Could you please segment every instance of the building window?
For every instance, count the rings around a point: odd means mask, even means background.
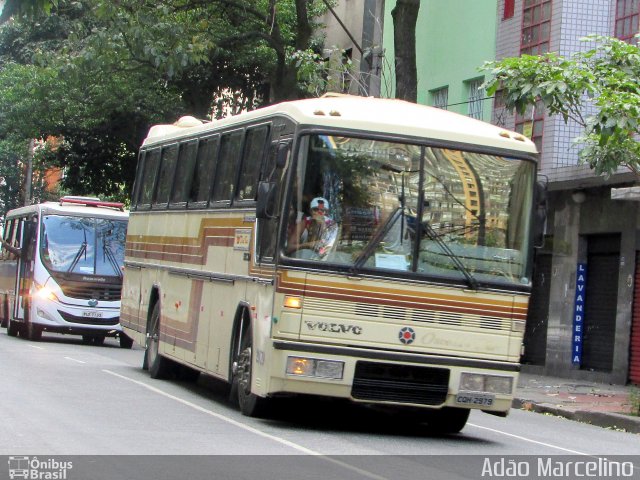
[[[544,120],[544,115],[545,109],[544,105],[541,101],[537,101],[533,109],[529,108],[525,114],[516,116],[516,120],[515,131],[531,139],[535,144],[539,153],[542,153],[542,143]]]
[[[485,95],[485,90],[481,86],[483,82],[483,79],[476,79],[471,81],[467,82],[468,88],[468,116],[476,119],[483,120],[483,102]]]
[[[637,40],[634,36],[638,33],[639,25],[639,0],[617,0],[616,4],[615,37],[629,43],[637,44]]]
[[[432,101],[432,105],[437,108],[447,109],[448,103],[448,87],[444,87],[436,90],[431,91]]]
[[[526,54],[535,55],[544,53],[549,51],[549,47],[552,0],[524,0],[521,45],[520,54]]]
[[[513,17],[514,16],[515,8],[515,0],[504,0],[503,20],[509,19]]]

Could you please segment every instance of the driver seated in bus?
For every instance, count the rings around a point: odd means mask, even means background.
[[[314,252],[321,257],[324,257],[332,246],[335,240],[335,235],[336,225],[333,219],[328,215],[329,209],[329,203],[324,197],[314,197],[310,203],[310,211],[311,215],[303,218],[298,222],[290,224],[289,228],[290,230],[287,247],[287,253],[291,253],[302,250],[309,250]]]

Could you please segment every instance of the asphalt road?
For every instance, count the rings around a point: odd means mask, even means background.
[[[313,399],[288,400],[271,419],[255,419],[242,416],[228,398],[224,385],[204,375],[195,383],[153,380],[141,369],[143,350],[136,346],[131,350],[120,349],[116,341],[108,338],[103,347],[83,345],[79,337],[45,334],[39,343],[11,337],[0,331],[0,396],[2,403],[0,430],[0,455],[45,459],[73,457],[76,467],[64,478],[260,478],[354,478],[414,478],[417,470],[422,478],[483,478],[481,470],[501,466],[485,459],[513,459],[530,456],[606,461],[618,458],[635,462],[634,478],[640,478],[640,436],[596,427],[542,414],[515,410],[505,419],[473,411],[465,429],[459,435],[433,436],[426,426],[413,423],[409,418],[350,404]],[[0,462],[0,479],[9,476]],[[92,474],[79,475],[84,468]]]

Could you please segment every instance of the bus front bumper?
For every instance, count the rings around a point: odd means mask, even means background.
[[[119,307],[106,307],[102,308],[75,306],[48,300],[42,300],[32,297],[30,317],[32,322],[48,331],[64,333],[81,334],[101,333],[107,335],[115,335],[122,331],[119,321]]]
[[[294,342],[276,341],[270,365],[268,382],[262,385],[256,385],[257,393],[262,395],[295,394],[306,394],[349,399],[356,402],[437,409],[447,407],[477,409],[501,415],[507,414],[511,407],[520,365],[507,362],[500,362],[418,355],[347,347],[319,346]]]

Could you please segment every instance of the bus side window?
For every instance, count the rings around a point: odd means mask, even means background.
[[[178,160],[175,172],[175,182],[170,201],[170,205],[175,207],[180,206],[185,206],[189,199],[189,193],[191,186],[191,182],[194,176],[194,168],[196,164],[196,157],[198,144],[195,140],[181,144],[179,148]]]
[[[242,163],[240,169],[238,188],[236,199],[241,201],[244,200],[255,200],[257,187],[258,178],[268,145],[269,125],[265,125],[254,128],[248,129],[246,135]]]
[[[13,247],[13,242],[15,226],[15,220],[7,220],[4,225],[3,240],[2,257],[1,255],[2,260],[10,260],[15,258],[15,255],[11,252],[9,247]]]
[[[142,179],[142,173],[144,166],[146,151],[141,150],[138,155],[138,158],[136,172],[136,176],[134,182],[132,195],[131,202],[131,210],[136,210],[140,195]]]
[[[168,203],[175,175],[175,170],[178,157],[178,144],[172,144],[174,145],[165,146],[162,150],[161,158],[153,206],[155,208],[166,208]]]
[[[191,180],[190,189],[188,200],[188,207],[200,207],[205,206],[209,198],[209,194],[215,167],[215,160],[219,142],[219,136],[215,136],[201,139],[198,143],[196,158],[196,165],[193,171],[193,175]]]
[[[236,168],[241,154],[244,131],[235,131],[222,135],[213,187],[212,202],[229,202],[232,197],[235,180]]]
[[[11,245],[10,252],[8,258],[11,260],[17,260],[20,252],[20,242],[22,231],[22,227],[23,223],[22,219],[16,218],[12,220],[13,226],[12,224],[9,240],[9,244]]]
[[[154,190],[157,170],[160,160],[160,149],[155,149],[146,152],[140,177],[141,181],[138,201],[137,203],[138,207],[150,208]]]

